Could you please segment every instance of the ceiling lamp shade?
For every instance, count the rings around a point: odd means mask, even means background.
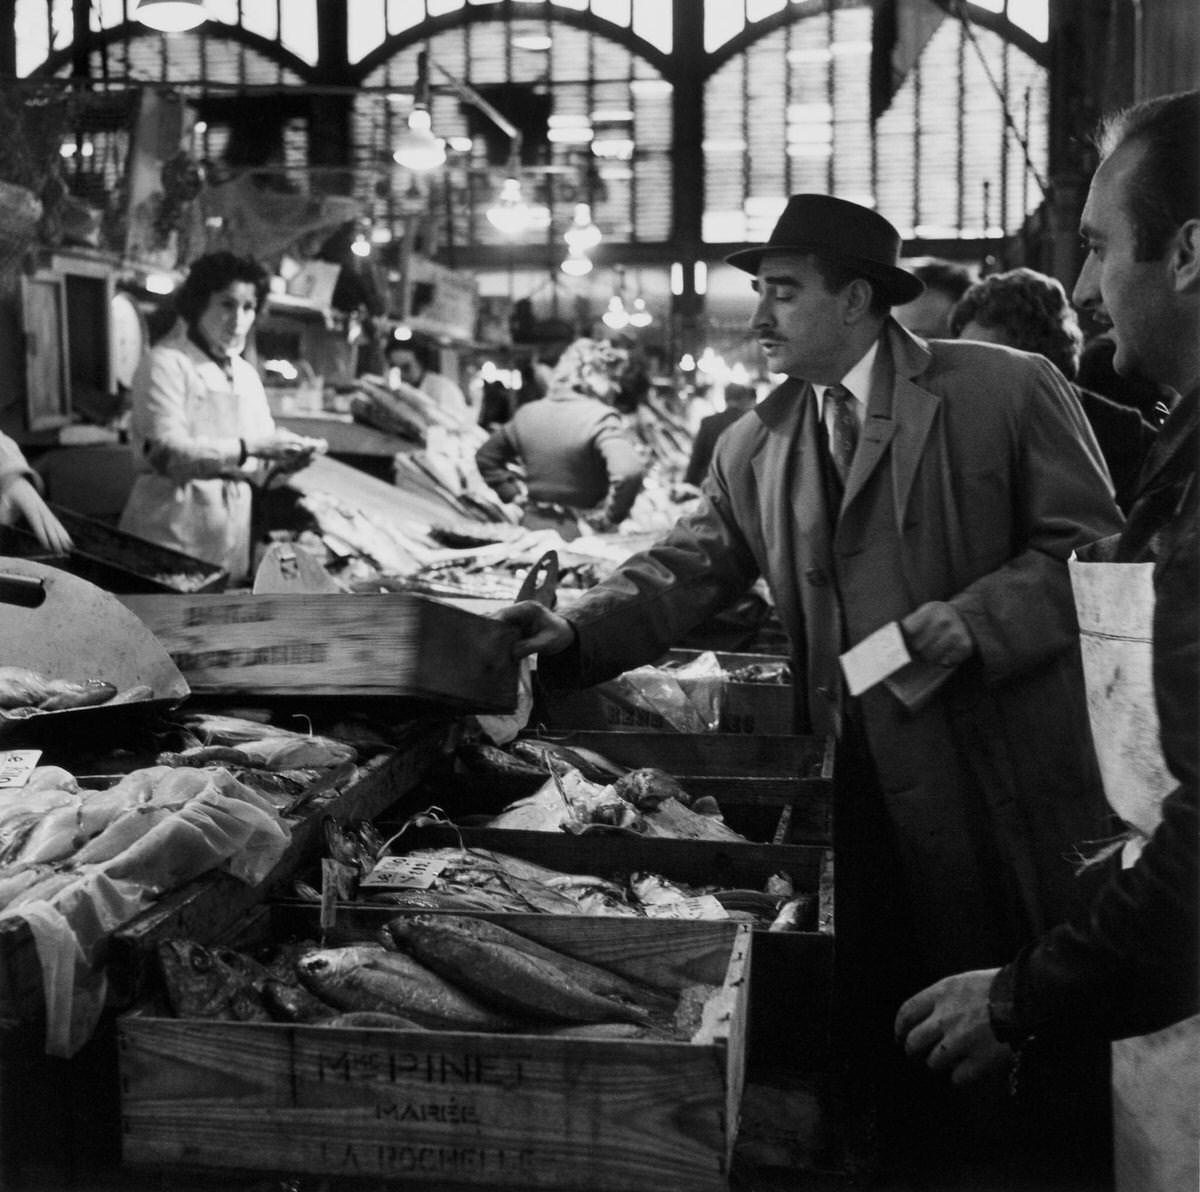
[[[587,254],[572,247],[567,256],[562,262],[560,266],[561,271],[565,274],[576,277],[586,276],[593,269],[593,264]]]
[[[564,234],[564,239],[570,248],[584,254],[597,246],[602,238],[602,233],[592,220],[590,206],[586,203],[576,203],[574,210],[573,222]]]
[[[622,299],[618,294],[610,298],[606,311],[601,318],[605,325],[614,330],[622,330],[630,324],[630,317]]]
[[[515,237],[523,233],[529,225],[530,214],[521,192],[520,180],[516,177],[510,175],[504,182],[495,203],[486,211],[487,219],[495,228],[506,236]]]
[[[139,0],[135,13],[136,19],[148,27],[164,33],[184,32],[196,28],[208,18],[202,0]]]
[[[396,138],[392,158],[399,164],[411,170],[419,172],[431,170],[443,164],[446,158],[444,142],[433,134],[430,114],[427,108],[416,105],[409,115],[407,125]]]

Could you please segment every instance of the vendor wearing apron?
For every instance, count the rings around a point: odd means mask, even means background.
[[[293,472],[306,465],[320,444],[276,427],[257,370],[241,356],[249,333],[268,293],[268,275],[254,260],[219,251],[196,259],[175,299],[180,321],[143,359],[133,379],[131,426],[136,478],[120,522],[121,530],[224,568],[235,583],[248,579],[251,563],[252,483],[262,482],[267,472]]]

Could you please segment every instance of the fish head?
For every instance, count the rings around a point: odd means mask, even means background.
[[[235,991],[243,983],[227,964],[198,942],[187,939],[167,939],[158,944],[157,952],[168,998],[176,1015],[180,1017],[216,1017],[227,1007]]]

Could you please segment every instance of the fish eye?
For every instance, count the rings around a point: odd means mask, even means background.
[[[207,971],[212,968],[212,958],[203,948],[193,948],[190,959],[192,966],[197,970],[202,972]]]

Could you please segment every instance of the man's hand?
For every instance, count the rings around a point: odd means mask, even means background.
[[[3,492],[0,502],[0,522],[10,521],[12,512],[23,519],[42,545],[56,554],[64,555],[70,552],[73,544],[69,533],[47,505],[30,481],[22,476],[13,480]]]
[[[514,646],[513,657],[519,659],[536,653],[550,655],[561,653],[571,645],[574,639],[574,630],[567,620],[536,601],[523,601],[496,611],[492,616],[513,625],[520,631],[521,637]]]
[[[911,997],[901,1006],[895,1021],[896,1038],[910,1057],[924,1061],[930,1069],[948,1074],[952,1083],[958,1085],[968,1083],[995,1069],[1012,1064],[1013,1053],[1008,1045],[997,1040],[991,1028],[988,1010],[989,991],[998,968],[956,974],[939,981]]]
[[[920,606],[901,621],[901,627],[911,653],[924,661],[949,668],[956,666],[975,653],[975,644],[967,624],[954,606],[946,602],[934,601]]]

